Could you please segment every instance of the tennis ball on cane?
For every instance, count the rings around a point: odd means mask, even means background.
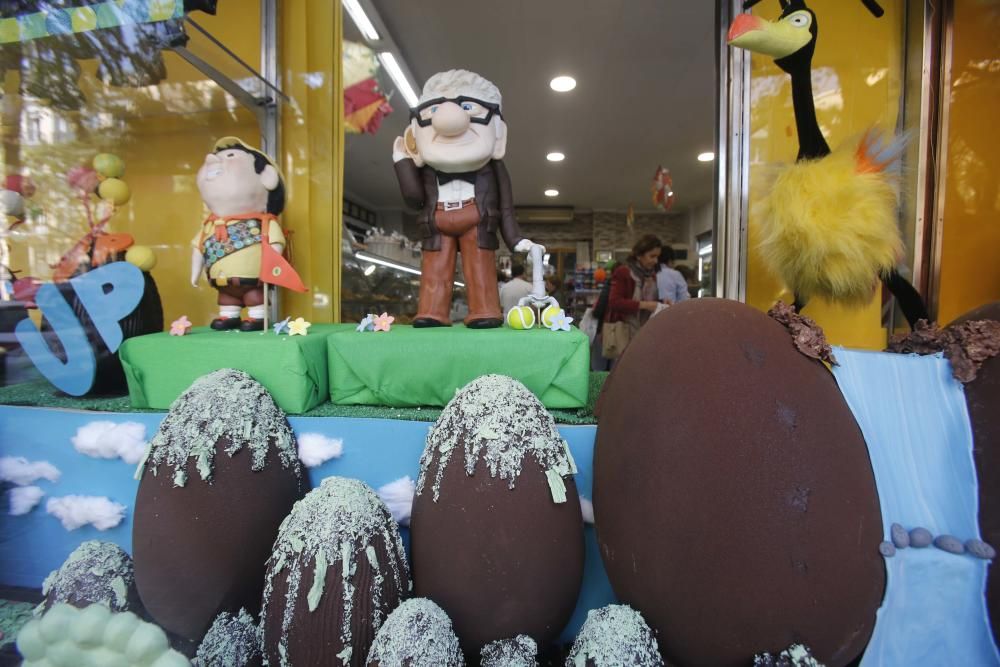
[[[550,305],[544,309],[541,314],[541,322],[546,328],[551,327],[555,317],[564,311],[558,305]]]
[[[511,309],[508,313],[506,318],[508,326],[514,329],[522,330],[532,328],[535,323],[535,314],[533,309],[528,306],[518,306]]]

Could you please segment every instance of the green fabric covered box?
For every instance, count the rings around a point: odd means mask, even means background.
[[[316,325],[310,327],[306,336],[275,335],[272,331],[263,332],[213,331],[206,327],[195,328],[185,336],[171,336],[166,332],[126,339],[119,351],[128,384],[131,405],[136,408],[165,409],[197,379],[218,369],[231,368],[245,371],[267,388],[277,403],[288,414],[300,414],[328,400],[329,389],[326,339],[331,333],[344,329],[354,331],[354,325]]]
[[[554,332],[547,329],[515,330],[506,327],[486,330],[470,330],[462,326],[422,329],[394,325],[389,332],[338,331],[327,337],[331,401],[337,405],[444,406],[454,395],[455,391],[481,375],[505,374],[521,381],[549,408],[577,408],[585,406],[588,398],[589,340],[580,330]]]

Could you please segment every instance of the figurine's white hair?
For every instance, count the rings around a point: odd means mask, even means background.
[[[497,86],[480,75],[466,70],[457,69],[438,73],[429,78],[424,85],[420,99],[420,103],[439,97],[457,97],[462,95],[476,98],[484,101],[501,105],[501,95]]]

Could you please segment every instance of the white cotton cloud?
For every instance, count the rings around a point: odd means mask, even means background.
[[[314,467],[334,458],[338,458],[342,455],[343,447],[343,440],[338,438],[330,438],[319,433],[303,433],[297,437],[299,458],[306,467]]]
[[[9,492],[9,511],[10,515],[15,516],[27,514],[38,504],[45,493],[39,486],[24,486],[12,488]]]
[[[93,421],[79,428],[71,440],[76,450],[88,456],[109,459],[120,458],[128,464],[137,464],[143,457],[146,447],[145,437],[146,433],[145,425],[137,422],[116,423],[109,421]]]
[[[412,506],[415,493],[415,483],[410,477],[406,476],[382,486],[377,491],[379,496],[389,509],[395,521],[401,525],[408,526],[410,521]]]
[[[35,461],[29,462],[25,457],[1,457],[0,462],[0,481],[7,481],[19,486],[25,486],[39,479],[45,479],[51,482],[57,481],[62,473],[57,468],[47,461]]]
[[[579,497],[580,501],[581,509],[584,523],[590,524],[594,524],[594,511],[592,501],[582,496]]]
[[[60,520],[66,530],[74,530],[89,523],[99,530],[105,530],[115,527],[123,520],[126,508],[124,505],[112,501],[106,497],[70,495],[61,497],[52,498],[47,501],[46,511]]]

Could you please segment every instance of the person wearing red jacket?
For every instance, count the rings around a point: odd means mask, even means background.
[[[626,322],[629,326],[631,339],[659,306],[656,277],[661,249],[661,241],[655,235],[644,235],[634,246],[631,253],[625,263],[617,267],[612,274],[607,307],[603,320],[606,323]]]

